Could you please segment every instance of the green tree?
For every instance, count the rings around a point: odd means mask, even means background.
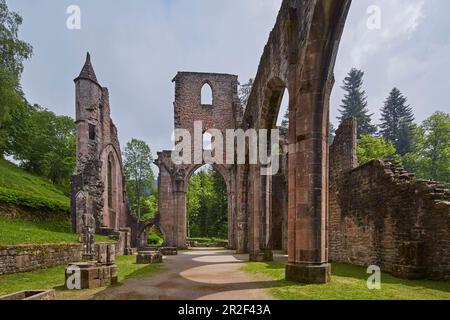
[[[187,195],[188,223],[188,237],[210,237],[227,238],[228,228],[228,204],[226,184],[220,173],[212,168],[195,173],[191,178],[190,177]]]
[[[450,115],[442,112],[437,112],[424,121],[421,126],[414,128],[415,133],[414,146],[413,151],[404,155],[400,159],[407,170],[415,173],[418,178],[443,182],[450,186]]]
[[[31,57],[32,53],[32,47],[25,42],[19,40],[18,35],[19,28],[22,23],[22,19],[17,13],[9,11],[5,0],[0,0],[0,157],[3,157],[6,150],[7,130],[11,110],[24,103],[23,93],[20,88],[20,77],[23,70],[23,61]]]
[[[429,174],[431,179],[438,180],[446,182],[450,182],[450,114],[441,112],[437,112],[423,122],[422,128],[425,134],[423,154],[425,158],[429,158]]]
[[[333,124],[330,121],[329,126],[329,145],[332,145],[334,141],[335,135],[336,130]]]
[[[358,160],[359,165],[363,165],[373,160],[382,160],[393,157],[396,151],[395,147],[392,143],[385,140],[381,137],[374,137],[366,135],[358,140],[357,150],[357,154]]]
[[[51,180],[55,184],[61,186],[67,194],[69,191],[70,176],[73,172],[75,165],[76,149],[75,126],[72,118],[64,116],[58,116],[51,112],[37,105],[32,106],[28,105],[20,105],[11,111],[11,120],[8,126],[7,154],[13,156],[15,160],[19,161],[23,169]]]
[[[412,151],[414,134],[414,117],[412,109],[407,103],[407,98],[396,88],[394,88],[385,102],[381,111],[382,115],[380,128],[380,132],[384,139],[393,143],[397,150],[398,154],[402,155],[402,156]]]
[[[281,125],[282,128],[288,129],[289,127],[289,108],[287,108],[282,120]]]
[[[356,118],[358,122],[358,138],[359,138],[365,135],[372,135],[376,133],[376,127],[371,123],[373,114],[368,113],[366,92],[363,89],[363,80],[364,72],[353,68],[344,80],[342,89],[346,92],[342,101],[341,108],[339,111],[342,116],[337,118],[341,121],[348,118]]]
[[[154,179],[154,175],[152,169],[153,157],[149,146],[144,141],[136,139],[132,139],[127,145],[123,153],[124,159],[124,171],[126,179],[126,187],[132,209],[140,220],[145,212],[145,202],[151,196],[152,190]],[[148,207],[147,210],[151,210]]]

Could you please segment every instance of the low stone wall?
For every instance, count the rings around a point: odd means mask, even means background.
[[[0,246],[0,275],[31,271],[47,267],[53,267],[70,263],[71,262],[80,261],[82,257],[81,253],[83,245],[74,243],[75,244],[53,244],[31,245],[22,245]]]

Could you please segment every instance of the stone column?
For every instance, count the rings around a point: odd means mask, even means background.
[[[328,211],[328,108],[330,89],[328,79],[308,79],[299,83],[302,89],[291,105],[292,114],[289,137],[290,146],[289,157],[289,180],[288,184],[289,198],[288,218],[289,222],[289,263],[286,269],[286,276],[288,280],[306,283],[326,283],[330,281],[331,269],[328,259],[327,237]],[[296,92],[294,89],[289,92]]]
[[[228,239],[229,243],[228,244],[228,248],[232,250],[236,250],[237,249],[236,242],[236,235],[237,231],[236,228],[237,224],[236,219],[236,197],[234,192],[229,192],[228,197]]]
[[[258,169],[256,165],[251,165],[249,175],[248,205],[248,236],[249,246],[250,260],[254,260],[256,255],[260,253],[260,230],[259,232],[260,224],[260,198],[259,194],[260,188],[260,177],[257,173]]]
[[[182,190],[178,190],[175,192],[176,212],[176,220],[175,225],[176,233],[175,231],[176,237],[176,244],[175,246],[179,249],[187,249],[187,220],[186,197],[186,191]]]
[[[249,178],[250,182],[250,186],[248,194],[248,202],[249,206],[248,210],[249,220],[249,239],[250,261],[269,261],[273,259],[272,251],[266,247],[267,239],[267,235],[265,231],[265,225],[264,223],[266,206],[265,197],[265,182],[267,177],[261,175],[261,171],[259,165],[251,165]]]
[[[248,252],[248,213],[248,189],[247,191],[248,186],[247,181],[248,177],[248,173],[245,165],[238,165],[237,170],[236,195],[236,249],[237,253],[244,253]]]
[[[184,169],[179,169],[175,174],[175,187],[174,185],[175,193],[174,192],[175,200],[175,222],[174,226],[176,242],[175,246],[180,249],[187,249],[187,219],[186,196],[186,173]]]

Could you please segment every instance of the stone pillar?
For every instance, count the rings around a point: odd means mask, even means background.
[[[266,176],[261,175],[260,167],[257,165],[251,165],[249,178],[250,184],[248,195],[249,211],[248,209],[249,219],[249,245],[250,261],[269,261],[273,260],[272,251],[266,247],[267,237],[265,230],[265,225],[264,223],[266,206],[265,197],[265,184]]]
[[[258,167],[252,164],[250,167],[249,179],[248,202],[248,221],[249,247],[250,259],[259,253],[260,253],[260,208],[260,199],[259,195],[260,187],[260,177],[257,173]]]
[[[295,80],[290,92],[299,92],[296,96],[292,95],[290,105],[290,121],[289,140],[290,148],[289,153],[288,178],[289,206],[288,210],[289,238],[288,244],[289,262],[286,268],[286,280],[296,281],[304,283],[326,283],[330,281],[331,275],[331,267],[328,261],[327,235],[328,229],[328,126],[329,95],[332,87],[327,79],[302,79],[298,84],[300,88],[295,88]]]
[[[176,237],[176,242],[175,246],[180,249],[187,249],[187,228],[186,195],[186,191],[182,190],[178,190],[175,192],[176,212],[176,220],[175,225],[176,233],[175,231]]]
[[[159,169],[158,184],[158,205],[160,220],[160,227],[165,237],[165,245],[170,247],[175,246],[177,241],[176,230],[176,199],[174,191],[174,178],[172,172],[171,151],[158,152],[158,158],[155,162]]]
[[[235,192],[229,192],[228,197],[228,248],[232,250],[237,250],[236,239],[236,232],[237,234],[236,227],[237,224],[236,219],[236,199]]]
[[[246,253],[248,250],[248,243],[247,232],[248,226],[247,217],[248,207],[247,190],[248,186],[247,181],[248,177],[248,173],[245,166],[239,165],[237,170],[236,197],[236,249],[237,253]]]

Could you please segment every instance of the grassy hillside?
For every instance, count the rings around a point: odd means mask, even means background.
[[[5,219],[0,217],[0,245],[34,244],[59,243],[63,243],[78,242],[78,235],[71,232],[71,222],[67,219],[52,219],[40,221],[33,221],[18,219]]]
[[[28,173],[8,161],[0,159],[0,202],[23,206],[35,209],[44,209],[70,212],[70,199],[59,190],[50,182],[44,179]]]

